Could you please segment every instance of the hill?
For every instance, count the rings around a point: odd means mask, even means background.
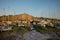
[[[34,17],[28,14],[24,13],[22,14],[15,15],[11,15],[5,16],[7,15],[0,16],[0,21],[9,21],[7,20],[11,21],[22,20],[30,20],[28,21],[33,20]]]

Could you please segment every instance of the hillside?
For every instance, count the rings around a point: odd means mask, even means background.
[[[0,16],[0,21],[4,21],[2,20],[7,21],[9,20],[10,21],[22,20],[33,20],[34,17],[28,14],[24,13],[22,14],[15,15],[11,15],[5,16],[7,15]]]
[[[5,16],[7,15],[0,16],[0,22],[5,21],[12,21],[23,20],[27,21],[28,19],[28,21],[33,20],[40,20],[40,18],[47,19],[51,20],[50,19],[56,20],[53,18],[44,18],[42,17],[38,18],[40,17],[35,17],[31,15],[24,13],[21,14],[15,15],[11,15]],[[58,20],[60,20],[59,18]]]

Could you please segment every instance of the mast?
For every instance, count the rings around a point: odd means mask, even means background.
[[[5,20],[5,8],[4,9],[3,7],[2,12],[3,17],[2,22],[6,21]]]
[[[15,20],[16,22],[16,20],[13,15],[13,21]],[[13,13],[14,16],[16,13],[15,9],[14,11],[14,15]]]
[[[43,8],[41,11],[41,17],[43,17]]]
[[[51,18],[50,9],[50,4],[48,2],[48,16],[49,14],[48,18]]]
[[[11,13],[10,7],[8,7],[8,21],[10,21],[10,17],[9,19],[10,16],[10,12]]]

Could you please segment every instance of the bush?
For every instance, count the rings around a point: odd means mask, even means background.
[[[34,28],[39,32],[43,31],[46,32],[52,32],[56,30],[56,28],[48,27],[44,27],[39,24],[35,25],[34,24]]]
[[[24,26],[14,26],[10,32],[12,32],[10,33],[14,32],[18,33],[22,35],[26,32],[27,32],[27,28]]]
[[[42,26],[38,24],[36,25],[34,25],[35,30],[40,31],[40,30],[44,30],[45,28]]]

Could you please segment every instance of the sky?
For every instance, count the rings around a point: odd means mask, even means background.
[[[12,15],[26,13],[36,17],[42,17],[55,18],[59,18],[60,20],[60,0],[0,0],[0,16],[4,14],[3,13],[6,15],[12,14],[10,15]],[[4,11],[2,10],[5,9]]]

